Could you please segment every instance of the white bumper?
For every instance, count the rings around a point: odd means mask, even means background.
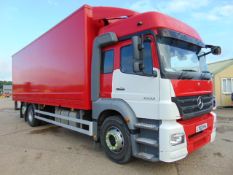
[[[170,143],[170,138],[172,134],[179,133],[185,133],[182,125],[178,123],[174,120],[175,121],[162,121],[162,124],[160,125],[159,136],[159,141],[160,145],[159,156],[160,160],[166,162],[173,162],[182,159],[188,155],[187,146],[186,138],[184,142],[184,143],[178,145],[172,146]]]
[[[211,141],[212,143],[215,139],[216,135],[216,129],[217,121],[217,117],[215,113],[213,112],[210,113],[213,115],[214,119],[213,123],[214,121],[213,126],[213,130],[211,136]]]

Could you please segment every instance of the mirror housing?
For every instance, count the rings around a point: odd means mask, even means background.
[[[205,47],[206,49],[210,49],[211,50],[205,53],[200,53],[202,54],[198,55],[198,59],[200,59],[202,57],[207,55],[211,53],[214,55],[220,55],[221,53],[221,47],[220,46],[206,45]]]
[[[142,52],[144,48],[143,41],[143,35],[141,39],[139,36],[133,36],[132,38],[133,52],[133,56],[134,62],[133,66],[134,72],[141,72],[143,69],[143,59]]]
[[[221,47],[219,46],[213,46],[211,49],[212,54],[215,55],[220,55],[221,53]]]

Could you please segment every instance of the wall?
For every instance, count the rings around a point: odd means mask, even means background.
[[[233,65],[230,66],[226,68],[222,71],[218,73],[214,76],[214,90],[217,103],[218,106],[232,106],[233,104],[233,102],[231,100],[231,94],[223,94],[222,91],[222,82],[221,84],[222,80],[220,79],[225,78],[233,78]]]

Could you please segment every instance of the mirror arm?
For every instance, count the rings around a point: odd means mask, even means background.
[[[201,57],[205,56],[213,52],[211,51],[204,53],[203,54],[198,56],[198,59]]]

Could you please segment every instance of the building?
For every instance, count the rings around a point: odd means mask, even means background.
[[[10,94],[11,96],[12,92],[12,85],[3,85],[3,94]]]
[[[214,89],[214,94],[216,98],[217,107],[218,106],[233,106],[233,101],[232,103],[231,95],[233,92],[233,59],[228,59],[230,60],[225,60],[213,63],[208,64],[209,71],[212,73],[213,73]]]

